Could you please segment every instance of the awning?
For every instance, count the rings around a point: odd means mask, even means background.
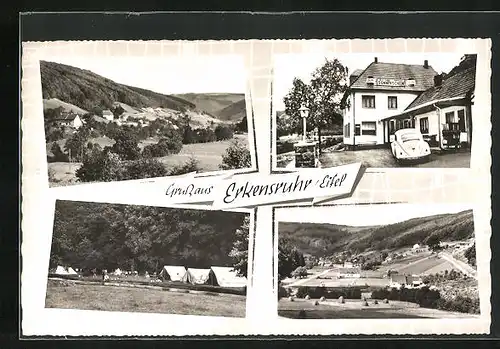
[[[381,121],[398,120],[405,119],[420,113],[426,112],[435,108],[436,106],[441,108],[451,106],[458,105],[462,104],[468,100],[465,96],[459,96],[461,97],[456,97],[438,100],[431,101],[415,107],[404,111],[402,113],[381,118]]]

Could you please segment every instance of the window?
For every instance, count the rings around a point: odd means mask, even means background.
[[[466,132],[465,119],[465,110],[463,109],[457,112],[459,128],[460,132]]]
[[[375,108],[375,96],[371,95],[372,96],[362,96],[362,107],[365,108]]]
[[[356,124],[355,127],[355,136],[359,136],[360,135],[360,131],[361,127],[360,124]]]
[[[410,120],[406,119],[404,120],[403,121],[403,128],[410,128],[411,126]]]
[[[446,124],[447,123],[453,123],[454,121],[454,112],[449,112],[445,113]]]
[[[422,134],[426,134],[429,133],[429,122],[428,117],[425,117],[420,119],[420,131]]]
[[[388,109],[397,109],[397,97],[395,96],[388,96]]]
[[[362,122],[362,135],[376,135],[376,122]]]

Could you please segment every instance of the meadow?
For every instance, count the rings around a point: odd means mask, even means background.
[[[82,284],[69,281],[49,280],[47,286],[46,301],[45,306],[49,308],[70,309],[93,310],[127,312],[155,313],[189,315],[237,317],[245,317],[246,303],[246,296],[201,292],[192,293],[185,290],[181,292],[166,291],[156,286],[130,287],[98,284]]]

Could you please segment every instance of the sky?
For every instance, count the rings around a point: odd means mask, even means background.
[[[275,56],[273,88],[274,92],[273,97],[274,111],[281,111],[285,109],[283,102],[283,98],[288,92],[292,84],[294,77],[299,77],[305,82],[309,82],[311,73],[324,62],[325,58],[337,58],[342,64],[348,68],[349,75],[357,69],[364,69],[377,57],[379,62],[390,63],[423,64],[424,60],[428,60],[430,66],[439,73],[449,71],[460,62],[463,53],[440,53],[416,54],[412,53],[390,54],[388,53],[338,54],[333,53],[328,55],[320,54],[290,54]]]
[[[246,93],[246,75],[243,58],[237,56],[211,57],[169,57],[165,58],[131,57],[99,57],[77,56],[56,56],[52,57],[44,57],[44,60],[60,63],[91,71],[116,82],[142,88],[165,94],[198,93]]]
[[[449,213],[455,213],[467,210],[472,209],[472,205],[468,204],[431,204],[427,205],[423,204],[378,204],[374,205],[355,205],[321,206],[310,208],[297,207],[282,209],[277,209],[276,218],[278,221],[289,222],[299,222],[328,223],[340,225],[355,226],[386,225],[401,222],[412,218],[429,216],[438,214]]]

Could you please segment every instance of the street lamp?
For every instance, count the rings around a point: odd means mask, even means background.
[[[303,104],[299,110],[301,118],[302,116],[303,122],[303,141],[306,142],[306,130],[307,132],[306,125],[306,120],[309,115],[310,111],[311,110],[304,105]]]

